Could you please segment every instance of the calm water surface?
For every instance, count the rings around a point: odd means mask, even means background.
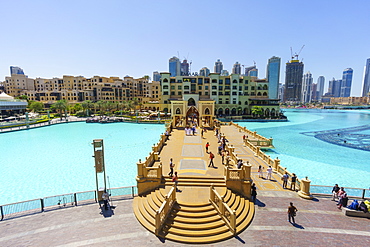
[[[370,124],[370,111],[366,110],[350,111],[324,110],[317,109],[303,110],[291,110],[289,109],[284,112],[288,116],[289,122],[272,123],[241,123],[241,125],[253,130],[266,137],[273,137],[275,149],[265,153],[274,158],[277,157],[281,160],[281,164],[290,171],[296,173],[300,178],[308,176],[312,183],[310,184],[327,185],[332,185],[337,183],[341,186],[347,187],[366,188],[370,188],[370,152],[346,147],[328,143],[318,139],[311,135],[309,135],[305,132],[332,130],[353,127]],[[356,134],[370,135],[370,130],[350,132]]]
[[[151,146],[159,140],[159,136],[164,130],[164,126],[156,124],[136,124],[124,123],[102,124],[70,123],[23,131],[0,134],[1,162],[1,169],[0,178],[2,189],[2,195],[0,199],[0,205],[9,203],[61,194],[95,189],[95,178],[92,139],[104,139],[106,168],[106,172],[110,179],[110,187],[116,187],[136,185],[135,178],[137,171],[136,162],[140,159],[144,159],[151,150]],[[307,135],[307,132],[338,129],[370,124],[370,111],[300,110],[285,110],[290,122],[270,123],[255,123],[245,122],[239,124],[257,132],[265,137],[273,137],[275,149],[267,152],[273,158],[277,157],[281,160],[281,164],[300,177],[308,176],[312,184],[329,185],[337,183],[341,186],[349,187],[370,188],[370,152],[331,144],[317,139],[312,135]],[[370,135],[369,129],[354,133]]]
[[[9,203],[67,193],[91,190],[95,190],[95,176],[92,139],[104,139],[106,172],[109,177],[111,188],[116,187],[136,185],[135,179],[137,171],[136,161],[143,159],[150,153],[152,144],[158,142],[160,134],[164,132],[164,125],[156,124],[142,124],[120,123],[101,124],[70,123],[14,132],[0,134],[1,160],[1,171],[0,176],[2,195],[0,199],[0,205]]]

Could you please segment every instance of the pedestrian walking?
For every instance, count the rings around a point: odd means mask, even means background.
[[[209,168],[212,164],[212,167],[215,167],[213,162],[214,156],[215,155],[211,152],[208,154],[210,154],[209,159],[210,157],[210,162],[208,166]]]
[[[179,191],[178,188],[178,176],[177,172],[175,172],[173,178],[172,177],[172,182],[174,182],[176,190],[176,192]]]
[[[294,218],[296,215],[296,213],[298,210],[295,206],[294,207],[292,202],[290,202],[290,206],[288,208],[288,212],[287,210],[288,216],[288,220],[290,223],[292,219],[293,223],[294,225],[295,223],[295,218]]]
[[[293,173],[291,179],[291,183],[290,188],[291,190],[295,190],[295,186],[297,177],[295,173]]]
[[[207,154],[208,152],[209,146],[210,146],[209,142],[207,142],[205,146],[206,152]]]
[[[265,178],[271,180],[272,178],[272,168],[270,165],[267,169],[267,178]]]
[[[252,202],[255,202],[256,200],[257,192],[256,191],[256,187],[254,183],[253,182],[251,189],[251,198]]]
[[[174,166],[173,160],[174,159],[170,158],[170,162],[169,166],[170,168],[170,172],[168,174],[169,177],[172,177],[173,175],[173,169],[175,165]]]
[[[263,178],[263,169],[264,169],[261,164],[260,166],[259,164],[258,172],[259,178]]]
[[[286,173],[282,176],[283,186],[284,190],[287,186],[287,184],[289,177],[289,176],[287,172],[284,172]]]

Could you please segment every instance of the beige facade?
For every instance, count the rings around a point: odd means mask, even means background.
[[[331,97],[330,100],[330,104],[347,105],[366,105],[370,103],[369,98],[370,97]]]

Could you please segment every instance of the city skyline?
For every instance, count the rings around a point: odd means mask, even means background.
[[[344,69],[352,68],[353,72],[351,96],[361,96],[365,62],[370,56],[370,51],[367,44],[370,34],[364,31],[370,23],[366,11],[370,6],[369,1],[359,1],[346,11],[346,18],[337,18],[337,13],[341,12],[346,1],[337,1],[333,4],[320,1],[312,1],[298,5],[293,1],[276,2],[272,1],[237,1],[229,6],[220,1],[157,2],[147,1],[134,2],[108,1],[103,3],[96,1],[77,1],[50,2],[49,1],[20,1],[17,8],[10,2],[2,2],[0,6],[5,10],[1,26],[4,38],[0,42],[2,49],[0,64],[0,82],[10,75],[9,66],[21,67],[29,77],[51,78],[66,75],[92,77],[96,75],[108,77],[113,76],[123,77],[127,75],[138,78],[148,74],[151,78],[154,71],[168,72],[168,59],[177,55],[182,62],[186,58],[191,65],[191,72],[197,72],[205,66],[213,72],[214,62],[220,59],[225,69],[231,72],[233,64],[237,61],[246,67],[253,66],[255,60],[258,70],[259,78],[265,78],[268,59],[274,56],[281,57],[280,84],[285,82],[285,63],[291,59],[290,46],[295,54],[305,44],[299,58],[305,64],[304,73],[310,71],[315,82],[320,75],[326,78],[340,78]],[[345,39],[332,39],[341,35],[344,30],[350,30]],[[244,11],[252,6],[255,11]],[[211,25],[216,18],[218,25]],[[327,92],[327,82],[323,91]]]

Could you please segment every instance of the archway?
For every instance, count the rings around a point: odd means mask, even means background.
[[[188,109],[186,116],[186,125],[192,126],[194,125],[198,126],[199,120],[199,113],[196,107],[192,106]]]
[[[229,108],[226,108],[225,111],[225,115],[228,116],[230,115],[230,111]]]
[[[206,108],[205,111],[205,115],[210,115],[210,111],[209,108]]]
[[[270,111],[271,110],[267,109],[265,111],[265,117],[270,117]]]
[[[220,108],[218,110],[218,115],[221,116],[223,115],[223,110],[224,109]]]
[[[236,108],[232,108],[231,113],[232,116],[235,116],[236,114]]]
[[[271,111],[271,116],[274,117],[276,116],[276,113],[274,107]]]

